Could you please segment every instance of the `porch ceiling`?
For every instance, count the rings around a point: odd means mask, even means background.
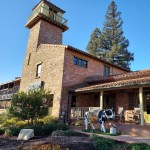
[[[142,78],[130,79],[126,80],[114,81],[115,82],[102,83],[91,85],[80,88],[75,89],[75,92],[86,92],[91,91],[106,90],[122,89],[120,88],[124,89],[125,88],[145,87],[149,87],[150,85],[150,77],[144,77]]]

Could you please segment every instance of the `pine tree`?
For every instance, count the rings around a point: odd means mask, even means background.
[[[127,48],[129,46],[129,42],[125,37],[123,34],[122,26],[123,22],[120,16],[121,14],[121,12],[117,12],[117,6],[114,1],[112,1],[108,8],[107,12],[106,13],[106,19],[104,23],[103,32],[102,30],[103,44],[104,42],[102,49],[103,49],[103,53],[105,56],[106,60],[107,60],[114,63],[119,65],[123,67],[129,68],[130,62],[134,60],[133,53],[130,53]]]
[[[101,36],[101,32],[100,29],[96,28],[92,33],[90,37],[90,42],[89,40],[88,44],[86,48],[88,52],[89,53],[95,56],[98,56],[99,54],[99,49],[100,45],[99,47],[100,41],[99,42],[100,38],[99,37]]]
[[[87,51],[91,54],[102,58],[108,61],[116,64],[126,68],[129,68],[130,62],[134,60],[134,54],[128,51],[129,41],[125,37],[123,34],[122,26],[123,22],[120,16],[121,16],[121,12],[118,12],[117,10],[117,6],[114,1],[112,1],[108,8],[107,12],[106,13],[106,19],[104,23],[104,26],[101,34],[100,29],[96,28],[92,33],[90,39],[90,40],[87,46]]]

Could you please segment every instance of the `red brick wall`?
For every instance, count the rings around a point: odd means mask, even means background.
[[[62,29],[59,28],[45,21],[41,20],[40,23],[41,21],[40,25],[40,29],[38,42],[38,46],[41,44],[62,44]]]
[[[30,29],[30,33],[28,42],[27,47],[27,52],[30,53],[34,50],[36,50],[37,47],[41,45],[39,44],[62,44],[62,29],[59,28],[43,20],[41,20]]]
[[[85,79],[92,76],[103,76],[104,67],[104,63],[100,61],[96,60],[92,58],[79,53],[68,49],[66,49],[65,54],[64,71],[63,86],[66,87],[71,86],[85,82]],[[74,56],[78,57],[87,61],[88,61],[88,67],[86,68],[81,67],[76,65],[74,65]],[[114,67],[110,66],[111,74],[112,75],[125,73],[126,72],[122,70]]]
[[[118,106],[121,107],[125,107],[123,108],[128,109],[128,104],[129,106],[128,99],[128,93],[120,93],[119,90],[116,94],[116,102],[115,100],[116,111],[118,110]]]
[[[82,54],[78,52],[68,49],[66,49],[65,52],[64,66],[63,81],[62,101],[61,106],[62,106],[62,110],[67,110],[67,106],[69,102],[67,101],[72,101],[68,99],[68,91],[69,87],[79,84],[84,83],[86,78],[93,76],[103,76],[104,65],[106,65],[103,62],[96,60],[95,59],[88,56]],[[85,60],[88,61],[88,67],[86,68],[81,67],[76,65],[74,65],[74,56]],[[111,71],[111,75],[117,74],[121,74],[126,72],[125,71],[114,67],[110,66]],[[83,100],[84,98],[88,107],[88,102],[90,106],[91,104],[92,106],[91,102],[88,101],[92,100],[87,96],[85,94],[85,99],[83,96]],[[85,104],[84,105],[85,107]],[[80,106],[81,108],[81,105]]]
[[[92,94],[78,94],[76,98],[76,106],[79,107],[94,107],[94,95]]]

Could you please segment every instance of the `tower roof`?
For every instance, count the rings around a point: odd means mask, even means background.
[[[65,11],[55,5],[50,2],[46,0],[42,0],[31,10],[33,10],[42,2],[43,2],[48,5],[52,8],[64,14],[65,12]]]

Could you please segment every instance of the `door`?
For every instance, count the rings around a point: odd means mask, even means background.
[[[145,120],[146,123],[150,123],[150,94],[147,94],[146,97],[145,102],[146,104],[144,116]]]

